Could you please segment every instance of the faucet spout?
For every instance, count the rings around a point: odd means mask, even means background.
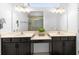
[[[23,34],[23,32],[20,33]]]

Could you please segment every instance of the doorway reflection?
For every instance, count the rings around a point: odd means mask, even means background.
[[[28,26],[29,24],[28,30],[30,31],[34,31],[38,30],[39,27],[43,27],[43,12],[39,11],[34,11],[30,13],[29,16],[29,21]]]

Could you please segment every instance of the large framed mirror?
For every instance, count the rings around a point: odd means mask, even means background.
[[[67,12],[68,8],[67,5],[69,4],[62,3],[64,4],[60,3],[62,4],[58,3],[50,3],[52,4],[46,3],[41,3],[41,5],[40,4],[39,2],[38,4],[32,3],[33,4],[29,3],[29,6],[28,4],[22,3],[20,4],[16,4],[15,7],[19,6],[20,8],[18,10],[20,11],[16,11],[15,14],[13,11],[13,19],[14,23],[13,23],[14,27],[13,25],[14,29],[16,25],[14,25],[14,24],[16,21],[14,20],[19,20],[19,30],[22,31],[27,31],[25,30],[30,31],[37,31],[39,27],[44,27],[46,31],[68,31],[68,10]],[[27,4],[28,6],[27,8]],[[40,6],[42,5],[44,6]],[[22,10],[20,10],[21,8]]]
[[[9,15],[11,16],[7,16],[8,13],[7,9],[6,11],[7,13],[5,14],[6,18],[4,16],[5,19],[9,20],[9,23],[7,23],[8,21],[6,23],[6,27],[4,24],[4,28],[1,30],[4,31],[7,26],[10,27],[6,29],[6,32],[9,28],[10,30],[8,31],[16,31],[17,27],[17,23],[16,25],[17,19],[19,24],[18,28],[19,26],[19,31],[35,31],[40,27],[44,27],[46,31],[53,31],[57,30],[55,31],[61,30],[68,31],[68,27],[69,29],[68,24],[69,24],[68,21],[69,23],[68,18],[69,18],[68,15],[69,12],[66,10],[70,10],[68,8],[68,4],[66,3],[50,3],[52,4],[48,3],[40,3],[42,4],[38,3],[37,4],[35,3],[31,3],[33,4],[29,3],[29,5],[26,3],[14,3],[10,4],[5,4],[5,5],[6,6],[10,6],[8,8],[10,11],[9,10],[10,14]],[[55,10],[60,9],[63,8],[64,10],[64,12],[62,13],[58,13],[53,9],[57,9]],[[4,4],[0,4],[6,9],[6,7],[3,6]],[[42,5],[44,6],[41,6]],[[10,19],[7,19],[8,18]]]

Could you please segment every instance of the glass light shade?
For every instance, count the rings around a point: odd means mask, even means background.
[[[61,14],[65,12],[64,8],[56,8],[49,10],[53,13],[60,13]]]
[[[57,13],[63,13],[64,12],[64,8],[58,8],[57,11]]]
[[[15,9],[16,11],[21,12],[28,12],[28,13],[32,11],[33,10],[29,7],[25,7],[25,8],[21,6],[16,6]]]

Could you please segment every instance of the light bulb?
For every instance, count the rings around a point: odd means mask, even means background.
[[[51,9],[49,10],[53,13],[56,13],[56,9],[54,8],[55,9]]]
[[[30,8],[25,8],[25,11],[29,13],[33,10]]]
[[[56,13],[61,13],[61,14],[65,11],[64,8],[57,8],[56,11]]]
[[[59,13],[63,13],[65,11],[64,8],[60,8],[59,11],[60,9]]]

